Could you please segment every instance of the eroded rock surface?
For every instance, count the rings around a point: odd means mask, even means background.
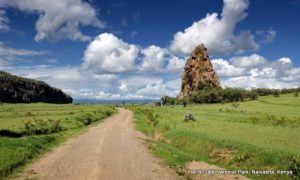
[[[218,77],[215,71],[214,70],[207,51],[206,47],[202,44],[198,46],[197,46],[190,56],[186,62],[184,69],[184,71],[182,77],[182,81],[181,90],[179,96],[181,98],[188,96],[190,94],[195,91],[203,89],[207,87],[214,88],[219,88],[220,86],[220,82]]]

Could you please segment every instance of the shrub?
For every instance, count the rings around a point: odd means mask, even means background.
[[[195,121],[195,119],[191,113],[187,113],[184,118],[184,122],[193,121]]]
[[[291,162],[289,168],[293,173],[293,178],[296,179],[300,178],[300,156],[295,156],[297,157],[292,157]]]
[[[296,97],[298,97],[298,91],[296,91],[294,95]]]
[[[161,106],[161,102],[159,101],[158,101],[154,103],[156,107],[157,106]]]
[[[61,125],[60,124],[60,120],[54,120],[50,119],[46,120],[40,119],[32,119],[23,122],[24,124],[24,130],[25,128],[24,134],[27,135],[34,135],[49,134],[61,131],[62,129]]]
[[[112,115],[112,112],[110,111],[105,111],[105,116],[107,117]]]
[[[83,116],[80,118],[80,119],[82,123],[86,126],[91,124],[93,120],[93,116],[91,114],[87,114]]]

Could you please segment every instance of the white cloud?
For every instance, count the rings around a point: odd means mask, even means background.
[[[90,70],[96,73],[118,73],[132,71],[135,67],[135,61],[137,57],[138,53],[138,47],[134,45],[129,44],[118,38],[112,34],[108,33],[103,33],[94,39],[88,46],[84,54],[82,68],[85,70]]]
[[[283,65],[288,65],[292,64],[292,63],[291,59],[286,57],[283,57],[281,58],[277,61]]]
[[[294,82],[292,83],[288,83],[288,84],[277,80],[275,79],[266,78],[260,77],[262,78],[257,78],[249,76],[241,76],[243,77],[238,77],[229,79],[223,82],[223,86],[230,87],[236,87],[249,89],[254,88],[278,88],[276,89],[283,88],[292,88],[296,86],[298,84]]]
[[[8,47],[4,45],[0,42],[0,66],[6,66],[14,63],[19,57],[30,56],[39,56],[44,55],[48,53],[47,51],[39,51],[24,49],[16,49]]]
[[[124,83],[120,83],[122,84],[117,88],[122,92],[127,92],[128,90],[128,85]]]
[[[145,87],[137,91],[137,94],[149,98],[157,98],[168,95],[172,94],[172,92],[168,91],[166,85],[161,81],[159,81],[152,84],[149,84]]]
[[[270,78],[275,78],[277,71],[276,73],[276,69],[274,69],[271,67],[266,67],[268,68],[256,69],[258,68],[252,69],[251,68],[249,73],[251,77],[256,78],[265,78],[263,79]]]
[[[171,41],[170,50],[175,53],[183,54],[187,54],[191,53],[194,48],[199,44],[204,43],[208,49],[209,53],[212,55],[219,54],[223,54],[231,52],[242,52],[245,50],[257,49],[259,46],[254,40],[253,35],[248,31],[243,31],[236,35],[234,33],[237,23],[244,19],[246,16],[245,10],[248,8],[249,4],[248,0],[224,0],[224,3],[222,13],[220,18],[217,13],[207,14],[205,18],[193,23],[193,25],[187,28],[182,32],[178,32],[174,35],[174,39]]]
[[[165,55],[165,50],[157,46],[153,45],[147,47],[144,49],[142,49],[141,53],[142,53],[144,57],[143,56],[141,67],[140,65],[140,70],[152,73],[161,72],[162,69],[164,65]]]
[[[36,66],[16,67],[12,67],[0,68],[3,70],[11,73],[17,75],[28,78],[44,81],[50,85],[59,88],[68,93],[75,99],[82,98],[94,98],[99,95],[98,92],[106,92],[106,91],[114,93],[112,90],[116,88],[114,82],[117,82],[118,76],[110,74],[105,74],[99,75],[81,72],[79,66],[65,66],[59,67],[53,66],[43,65],[41,66]]]
[[[261,88],[290,88],[300,86],[300,71],[298,67],[292,67],[292,60],[287,57],[278,58],[280,59],[274,61],[268,60],[261,56],[256,54],[254,54],[249,56],[237,57],[232,58],[228,61],[222,59],[216,60],[212,60],[214,66],[217,73],[221,79],[221,85],[224,87],[232,87],[249,88],[247,89],[260,87]]]
[[[37,33],[35,37],[35,41],[40,41],[45,39],[56,40],[65,39],[85,41],[90,40],[89,36],[83,34],[80,30],[80,26],[86,26],[88,25],[100,28],[104,27],[104,23],[97,18],[97,10],[88,3],[82,0],[51,0],[51,3],[47,0],[0,0],[0,7],[5,8],[14,8],[27,13],[35,13],[39,15],[39,17],[36,23],[36,27]]]
[[[166,68],[169,73],[182,73],[185,63],[185,60],[180,58],[176,56],[171,57],[169,60],[169,64],[168,62],[167,68]]]
[[[247,68],[256,67],[261,67],[267,64],[267,60],[263,57],[256,54],[253,54],[249,56],[240,56],[234,57],[229,60],[234,66],[239,67]]]
[[[212,62],[214,70],[217,72],[218,76],[223,77],[234,77],[243,75],[245,73],[245,69],[237,67],[236,67],[233,65],[232,65],[227,61],[223,59],[214,59],[210,62]]]

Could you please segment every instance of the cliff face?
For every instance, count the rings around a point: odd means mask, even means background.
[[[52,87],[45,83],[44,82],[20,77],[12,75],[3,71],[0,71],[0,102],[17,103],[43,102],[50,103],[57,103],[59,104],[72,103],[72,98],[60,90]]]
[[[207,50],[203,44],[202,43],[199,47],[198,45],[187,60],[185,65],[184,70],[182,77],[182,81],[181,90],[179,96],[181,98],[187,96],[193,92],[199,90],[203,89],[207,87],[214,88],[219,88],[220,86],[220,82],[218,77],[215,71],[214,70],[207,52]]]

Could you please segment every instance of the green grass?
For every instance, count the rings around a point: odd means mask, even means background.
[[[31,104],[0,104],[0,130],[3,136],[0,136],[0,179],[4,178],[12,174],[16,169],[20,169],[27,163],[33,160],[43,153],[48,151],[67,139],[85,130],[90,126],[115,113],[116,109],[112,106],[106,105],[77,105],[73,104],[63,105],[48,104],[42,103],[35,103]],[[17,133],[17,137],[11,136]]]
[[[230,169],[267,170],[287,170],[291,169],[292,158],[299,159],[300,153],[300,97],[294,97],[293,94],[287,94],[276,98],[272,96],[259,97],[259,99],[254,101],[240,102],[237,108],[233,107],[232,103],[224,104],[190,105],[186,107],[178,106],[164,106],[160,107],[152,106],[127,106],[134,111],[135,117],[136,128],[154,139],[150,144],[150,148],[152,152],[163,159],[165,163],[173,167],[184,167],[188,161],[203,161]],[[183,122],[184,117],[187,113],[191,113],[197,121],[194,122]],[[249,176],[252,178],[273,178],[269,176]],[[300,161],[295,163],[299,169]],[[277,176],[281,178],[291,178],[286,176]]]

